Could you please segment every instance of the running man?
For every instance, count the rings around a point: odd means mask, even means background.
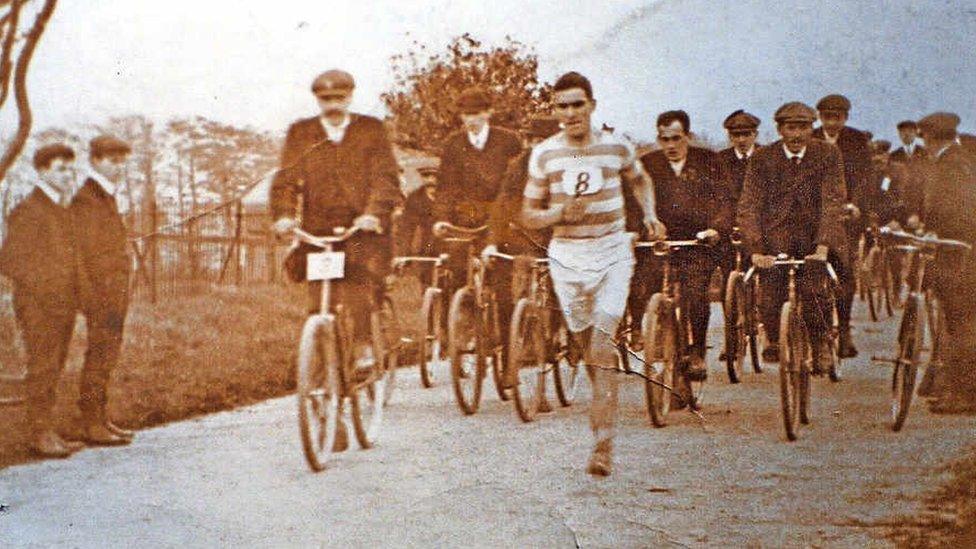
[[[651,236],[663,236],[664,228],[655,216],[653,184],[641,167],[630,144],[592,127],[591,118],[596,105],[590,81],[579,73],[569,72],[558,79],[554,86],[554,112],[564,130],[534,147],[530,156],[522,213],[523,223],[529,229],[553,228],[553,235],[548,248],[554,289],[574,339],[582,345],[594,388],[590,420],[596,442],[586,472],[597,477],[610,475],[617,400],[616,350],[613,339],[625,309],[634,265],[633,236],[625,230],[624,192],[634,192],[643,210],[643,220]]]

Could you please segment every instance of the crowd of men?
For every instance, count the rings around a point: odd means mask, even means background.
[[[390,141],[381,120],[349,111],[355,84],[351,74],[333,69],[316,77],[310,87],[321,112],[290,125],[269,197],[274,231],[285,236],[297,227],[314,234],[330,234],[338,227],[357,227],[361,233],[346,243],[346,278],[335,282],[335,295],[352,311],[357,341],[368,350],[370,312],[383,294],[395,246],[403,253],[451,253],[456,282],[463,279],[464,255],[438,239],[432,228],[439,221],[466,228],[489,227],[475,245],[485,255],[495,252],[549,257],[554,289],[575,342],[581,347],[594,389],[590,420],[595,442],[586,470],[601,477],[610,474],[617,401],[615,333],[629,309],[638,320],[651,294],[661,285],[661,267],[650,254],[635,254],[634,239],[696,239],[711,245],[687,250],[675,258],[675,275],[682,285],[682,307],[692,322],[688,375],[702,380],[707,376],[705,335],[709,320],[708,284],[717,268],[726,276],[734,265],[732,226],[741,227],[750,264],[768,270],[779,253],[833,265],[839,275],[840,357],[858,355],[850,328],[855,258],[863,229],[870,223],[932,230],[944,237],[976,242],[971,215],[976,209],[976,156],[958,134],[959,116],[942,112],[897,124],[903,146],[890,153],[891,145],[847,125],[851,102],[841,95],[827,95],[813,107],[801,102],[784,103],[772,116],[780,139],[763,147],[756,142],[761,117],[738,109],[723,122],[732,146],[720,152],[694,146],[691,119],[682,109],[663,112],[656,118],[657,149],[640,155],[631,143],[592,123],[597,99],[589,79],[573,71],[563,75],[553,85],[552,116],[532,118],[520,134],[492,124],[492,96],[479,86],[464,91],[455,103],[461,128],[445,142],[439,160],[420,167],[423,186],[404,198]],[[76,185],[73,150],[62,144],[40,148],[33,159],[39,176],[36,190],[13,211],[0,255],[0,273],[13,280],[15,309],[28,353],[28,395],[34,451],[47,456],[68,456],[80,446],[58,434],[50,422],[53,384],[63,366],[76,310],[86,315],[90,336],[80,403],[85,419],[79,438],[91,444],[126,444],[132,435],[112,424],[105,411],[107,378],[117,360],[127,303],[124,231],[112,195],[129,149],[126,143],[104,135],[90,143],[90,175]],[[934,391],[937,411],[972,410],[976,348],[976,261],[946,257],[930,284],[944,295],[952,350]],[[808,268],[801,272],[799,288],[817,369],[829,360],[824,328],[830,304],[819,281],[824,269]],[[761,356],[770,363],[779,360],[778,312],[787,292],[783,274],[771,269],[763,277],[761,313],[767,339]],[[513,299],[512,271],[490,272],[502,319],[510,315]],[[307,247],[297,247],[285,262],[294,281],[304,281]],[[309,311],[319,307],[317,283],[309,283]],[[395,211],[403,211],[396,232],[392,228]]]

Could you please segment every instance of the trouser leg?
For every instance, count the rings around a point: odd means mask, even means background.
[[[105,408],[107,404],[107,388],[112,371],[118,363],[121,349],[126,311],[125,307],[116,307],[111,310],[90,310],[85,314],[88,338],[88,347],[86,351],[80,386],[78,406],[83,415],[90,420],[104,418]]]
[[[688,317],[691,325],[692,336],[691,353],[699,357],[705,357],[707,330],[710,314],[708,291],[714,264],[707,258],[696,258],[681,265],[680,272],[682,286],[683,310]]]
[[[66,361],[68,348],[73,332],[75,317],[74,309],[44,306],[28,295],[14,293],[15,314],[27,355],[27,371],[25,385],[28,423],[35,432],[52,428],[51,415],[55,400],[55,388]]]
[[[779,269],[769,269],[763,271],[761,276],[760,305],[760,312],[768,342],[772,344],[778,344],[780,335],[780,314],[782,305],[786,300],[788,292],[786,274]]]
[[[812,339],[820,338],[824,335],[831,321],[834,297],[830,292],[823,279],[826,275],[817,268],[801,269],[798,281],[800,297],[803,303],[803,318],[809,334]]]

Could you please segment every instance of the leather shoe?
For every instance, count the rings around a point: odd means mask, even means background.
[[[132,439],[118,434],[111,430],[106,423],[89,424],[85,430],[85,436],[84,441],[90,445],[99,446],[118,446],[130,444]]]
[[[605,477],[610,475],[612,471],[612,440],[605,439],[600,441],[596,444],[587,466],[587,473],[593,476]]]
[[[686,371],[686,376],[689,381],[697,381],[702,382],[707,380],[707,369],[704,358],[696,355],[692,355],[689,360]]]
[[[780,360],[779,346],[775,343],[770,343],[765,346],[762,352],[762,360],[765,362],[774,363],[778,363]]]
[[[33,453],[42,457],[57,458],[66,458],[85,447],[85,443],[74,441],[66,441],[53,430],[47,429],[36,434],[30,444],[30,448]]]
[[[332,451],[335,452],[342,452],[347,450],[349,446],[348,435],[345,422],[340,419],[336,435],[334,441]]]
[[[110,421],[106,420],[105,425],[108,429],[117,435],[124,438],[133,439],[135,435],[134,431],[122,428],[115,424]]]
[[[856,357],[858,354],[858,349],[854,346],[849,329],[840,331],[839,337],[838,352],[838,357],[843,359]]]

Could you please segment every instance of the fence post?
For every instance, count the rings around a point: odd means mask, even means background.
[[[235,240],[234,245],[235,275],[235,285],[239,286],[241,282],[241,272],[242,268],[241,259],[241,248],[243,240],[243,232],[242,228],[243,212],[242,200],[236,201],[235,222]]]
[[[159,260],[158,245],[158,235],[156,234],[159,225],[158,221],[156,200],[153,196],[149,202],[150,225],[151,236],[148,243],[151,247],[150,252],[151,269],[150,300],[151,304],[156,304],[158,293],[158,264]]]

